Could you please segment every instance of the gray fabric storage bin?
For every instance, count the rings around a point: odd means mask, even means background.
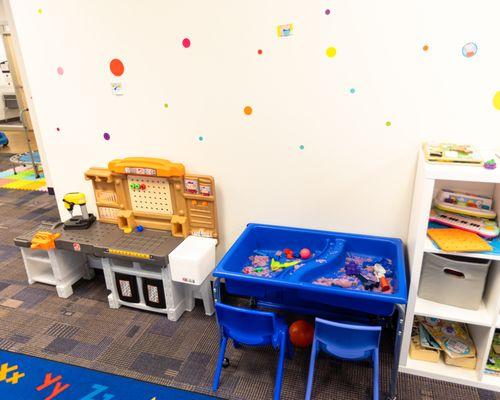
[[[430,300],[441,303],[474,310],[477,310],[481,304],[485,283],[491,260],[481,259],[466,257],[427,253],[424,256],[418,296]]]

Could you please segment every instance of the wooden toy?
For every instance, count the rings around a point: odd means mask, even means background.
[[[483,239],[474,233],[469,232],[459,229],[449,228],[451,229],[428,229],[428,235],[442,251],[457,252],[472,252],[491,251],[492,247]]]
[[[479,153],[471,145],[461,145],[449,143],[424,143],[424,154],[427,161],[432,162],[451,163],[479,165],[482,165],[482,159]]]
[[[467,215],[480,218],[494,219],[496,215],[495,211],[493,211],[493,201],[491,197],[451,191],[445,189],[440,191],[438,195],[434,201],[434,205],[441,210],[451,212]]]
[[[497,237],[500,233],[500,229],[499,228],[494,220],[485,219],[467,216],[447,212],[436,209],[431,209],[429,220],[433,222],[437,222],[444,225],[474,233],[485,238],[490,239]]]
[[[216,211],[215,184],[211,176],[187,174],[183,165],[165,159],[133,157],[113,160],[108,164],[108,168],[91,168],[85,174],[86,179],[92,180],[100,221],[117,224],[124,232],[129,233],[139,225],[143,227],[171,231],[172,235],[178,237],[185,237],[189,235],[218,238]]]

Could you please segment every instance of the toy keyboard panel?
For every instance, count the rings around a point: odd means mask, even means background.
[[[489,239],[497,237],[499,235],[500,231],[495,221],[446,212],[435,208],[431,210],[429,221],[437,222],[450,227],[461,229],[478,234],[478,235]]]

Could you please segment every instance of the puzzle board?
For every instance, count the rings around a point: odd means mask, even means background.
[[[153,213],[173,214],[173,210],[170,190],[168,178],[153,177],[137,175],[128,175],[127,178],[131,203],[133,211],[137,211]],[[131,185],[136,186],[133,189]]]

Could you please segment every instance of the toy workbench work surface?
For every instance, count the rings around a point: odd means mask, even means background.
[[[92,279],[94,267],[103,269],[107,287],[111,292],[108,297],[110,308],[117,308],[123,305],[166,314],[170,320],[178,320],[184,311],[193,309],[195,296],[203,299],[206,313],[210,315],[214,312],[210,280],[210,275],[215,265],[215,248],[218,238],[215,198],[215,184],[212,176],[187,174],[183,165],[160,159],[138,157],[114,160],[109,163],[107,168],[91,168],[85,174],[85,178],[92,181],[96,201],[98,221],[94,215],[88,212],[85,195],[77,192],[66,194],[63,199],[65,207],[71,214],[71,218],[63,223],[52,225],[44,225],[15,239],[15,244],[21,248],[26,270],[30,284],[36,282],[55,285],[59,296],[65,298],[71,296],[73,284],[81,278]],[[81,215],[73,215],[74,206],[80,206]]]
[[[213,274],[217,278],[215,283],[216,301],[222,301],[220,278],[224,278],[226,291],[231,294],[251,297],[252,303],[265,307],[324,317],[338,318],[343,315],[350,318],[375,316],[388,317],[396,311],[398,316],[394,367],[392,373],[390,398],[395,398],[397,374],[405,305],[407,301],[407,291],[402,240],[397,239],[255,224],[249,224],[217,266]]]

